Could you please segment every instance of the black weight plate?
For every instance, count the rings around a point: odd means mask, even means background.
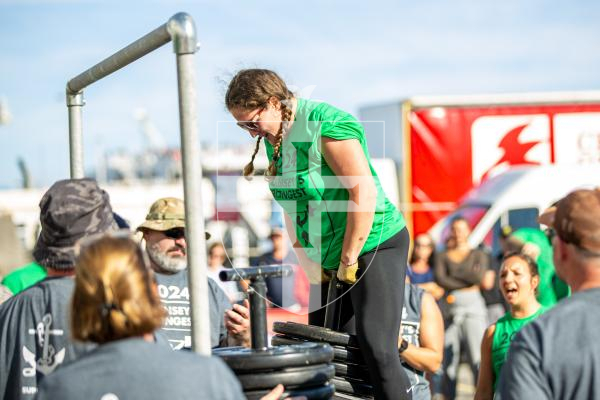
[[[273,332],[309,339],[316,341],[326,342],[331,344],[345,346],[359,347],[356,337],[347,333],[334,331],[327,328],[290,322],[274,322],[273,327]]]
[[[374,398],[371,396],[361,396],[353,394],[346,393],[340,392],[336,392],[332,398],[330,399],[333,400],[355,400],[370,399]]]
[[[324,384],[326,385],[309,388],[304,388],[284,391],[284,392],[280,398],[297,397],[304,397],[308,400],[329,400],[335,392],[335,387],[329,383]],[[244,394],[248,400],[258,400],[269,393],[271,390],[259,390],[257,391],[246,391]]]
[[[346,378],[336,377],[330,381],[336,386],[336,392],[348,393],[353,394],[364,396],[372,398],[373,394],[373,390],[372,386],[367,384],[350,379]]]
[[[362,365],[334,362],[335,374],[338,377],[347,377],[362,381],[365,383],[370,383],[370,378],[367,367]]]
[[[278,384],[282,384],[288,389],[305,388],[323,385],[325,383],[334,376],[335,370],[333,366],[329,364],[321,364],[304,367],[288,368],[276,371],[268,372],[251,373],[237,374],[237,378],[241,383],[244,391],[260,389],[271,389]]]
[[[306,342],[284,346],[280,346],[263,350],[256,350],[244,348],[228,348],[214,349],[212,354],[222,358],[233,371],[238,372],[270,370],[292,367],[296,367],[327,363],[333,359],[333,350],[330,345],[323,343],[316,343]]]
[[[354,348],[347,346],[342,346],[332,345],[334,353],[334,361],[339,361],[343,363],[347,362],[357,364],[365,364],[363,356],[359,349]],[[271,337],[271,344],[274,346],[286,345],[291,344],[306,342],[307,339],[297,338],[291,336],[279,334]]]

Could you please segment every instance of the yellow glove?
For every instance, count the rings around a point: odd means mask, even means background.
[[[337,272],[337,276],[338,280],[348,284],[354,284],[357,280],[356,276],[358,269],[358,261],[352,264],[348,265],[341,261],[340,262],[339,267]]]

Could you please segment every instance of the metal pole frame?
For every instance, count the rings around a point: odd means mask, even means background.
[[[68,81],[66,88],[67,105],[69,113],[70,169],[72,179],[84,177],[83,161],[82,108],[84,104],[83,89],[155,50],[172,40],[177,65],[182,162],[186,220],[186,231],[189,285],[192,328],[192,347],[195,352],[207,355],[211,354],[208,284],[206,272],[206,244],[204,238],[204,223],[201,187],[202,172],[197,119],[197,110],[196,81],[193,56],[197,49],[196,30],[192,17],[186,13],[177,13],[161,26]]]

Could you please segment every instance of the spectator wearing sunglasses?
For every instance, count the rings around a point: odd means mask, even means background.
[[[35,395],[39,381],[53,372],[64,363],[75,359],[85,351],[88,347],[72,342],[68,320],[69,304],[73,289],[77,242],[87,237],[113,230],[116,226],[108,194],[90,179],[59,180],[45,193],[40,202],[40,215],[41,231],[33,251],[34,259],[47,271],[47,276],[35,285],[13,296],[0,306],[0,399],[31,399]]]
[[[136,229],[142,232],[151,266],[156,274],[159,295],[168,315],[160,332],[166,336],[174,351],[191,347],[191,315],[187,268],[187,245],[185,235],[185,213],[183,200],[170,197],[159,199],[152,204],[144,222]],[[208,278],[211,333],[211,347],[228,346],[250,346],[249,313],[247,299],[243,305],[236,304],[232,306],[226,294],[213,279]],[[206,239],[211,236],[207,232]]]

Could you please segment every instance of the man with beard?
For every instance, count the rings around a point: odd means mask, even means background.
[[[185,229],[185,217],[184,202],[180,199],[170,197],[159,199],[152,204],[144,222],[136,229],[142,232],[146,245],[146,251],[156,275],[159,294],[168,314],[161,332],[166,336],[173,349],[191,348],[191,315],[188,284]],[[250,346],[249,313],[247,299],[243,305],[236,304],[232,307],[226,295],[213,279],[208,278],[211,333],[211,347],[228,346]],[[211,236],[207,233],[206,240]]]

